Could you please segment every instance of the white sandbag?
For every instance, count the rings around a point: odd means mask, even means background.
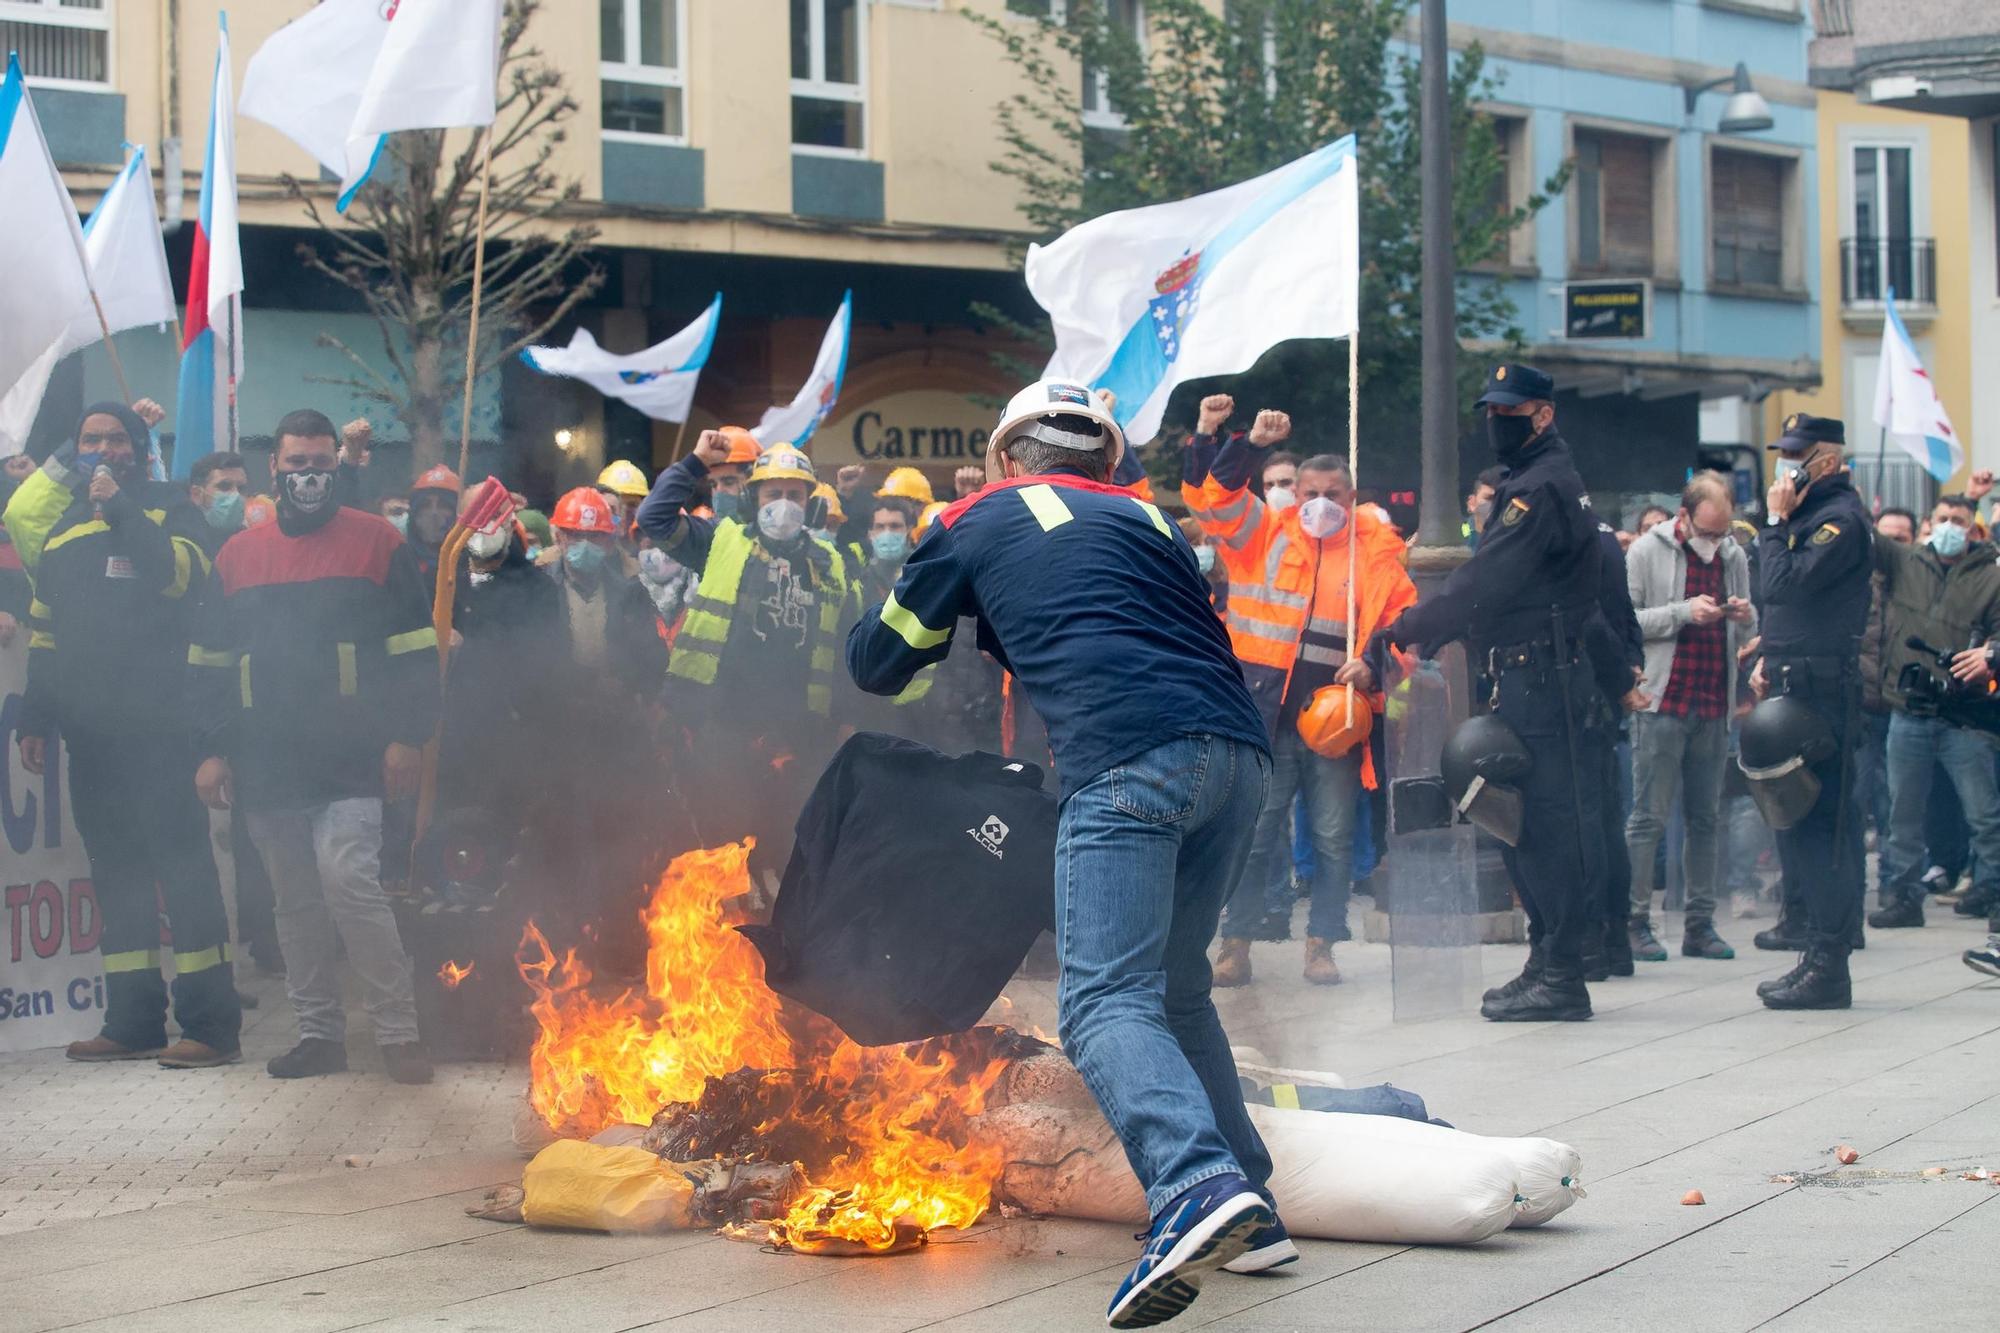
[[[1296,1237],[1405,1244],[1470,1244],[1505,1230],[1516,1212],[1517,1181],[1513,1160],[1481,1137],[1427,1125],[1433,1134],[1422,1141],[1384,1127],[1417,1124],[1386,1117],[1253,1106],[1248,1110],[1275,1163],[1269,1187],[1289,1231]]]

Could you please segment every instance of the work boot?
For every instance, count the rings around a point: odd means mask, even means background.
[[[1340,984],[1342,977],[1332,955],[1332,942],[1323,939],[1307,938],[1303,974],[1305,981],[1315,985],[1328,986]]]
[[[1780,1010],[1805,1009],[1845,1009],[1851,1006],[1851,983],[1846,954],[1816,942],[1808,951],[1803,968],[1788,986],[1775,989],[1761,997],[1765,1007]]]
[[[1954,915],[1961,917],[1987,917],[1990,913],[1990,904],[1987,896],[1976,891],[1963,896],[1953,907]]]
[[[1650,916],[1634,916],[1628,923],[1627,932],[1631,955],[1638,961],[1657,962],[1666,961],[1668,957],[1667,951],[1654,934],[1650,924]]]
[[[386,1073],[393,1081],[403,1084],[428,1084],[434,1078],[434,1067],[424,1046],[419,1042],[405,1043],[379,1046]]]
[[[140,1047],[127,1046],[101,1034],[91,1038],[70,1043],[65,1050],[66,1059],[83,1062],[105,1062],[156,1058],[161,1054],[162,1046]]]
[[[267,1061],[267,1073],[276,1078],[297,1078],[317,1076],[347,1071],[347,1050],[342,1042],[317,1038],[303,1038],[291,1051]]]
[[[1685,921],[1681,949],[1682,956],[1689,957],[1722,960],[1733,959],[1735,955],[1733,948],[1721,939],[1716,932],[1712,920],[1704,918],[1692,918]]]
[[[1225,937],[1212,970],[1212,986],[1216,988],[1235,988],[1247,985],[1252,979],[1249,940]]]
[[[1783,975],[1757,983],[1756,992],[1760,998],[1788,988],[1793,985],[1806,969],[1808,956],[1802,952],[1794,966]]]
[[[1635,974],[1634,953],[1628,922],[1625,918],[1606,921],[1603,934],[1604,948],[1610,977],[1629,977]]]
[[[1753,942],[1758,950],[1781,952],[1804,952],[1808,943],[1804,922],[1786,907],[1781,909],[1779,920],[1772,928],[1755,934]]]
[[[1921,927],[1925,924],[1922,906],[1915,898],[1905,897],[1898,902],[1869,915],[1866,924],[1873,929],[1889,929]]]
[[[184,1037],[159,1054],[159,1064],[165,1068],[186,1069],[215,1067],[238,1062],[241,1057],[240,1047],[220,1048]]]
[[[1593,922],[1585,925],[1581,955],[1582,975],[1587,982],[1598,982],[1608,980],[1610,969],[1602,930]]]
[[[1539,980],[1545,963],[1545,954],[1541,942],[1532,942],[1527,960],[1521,973],[1514,979],[1498,987],[1488,989],[1482,997],[1485,1004],[1510,1000]]]
[[[1590,999],[1579,966],[1565,967],[1550,962],[1537,979],[1510,998],[1495,999],[1482,1005],[1481,1015],[1490,1021],[1505,1022],[1581,1021],[1592,1018]]]

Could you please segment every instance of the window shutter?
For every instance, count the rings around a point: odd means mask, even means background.
[[[1712,223],[1715,277],[1718,282],[1770,286],[1782,285],[1783,221],[1783,162],[1765,155],[1717,150],[1712,159]]]
[[[1606,270],[1650,275],[1654,267],[1654,204],[1653,141],[1633,136],[1605,135],[1601,137],[1602,170],[1603,260]]]

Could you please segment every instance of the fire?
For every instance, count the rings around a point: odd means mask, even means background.
[[[476,963],[459,964],[452,960],[447,959],[438,969],[437,976],[447,989],[455,989],[475,971]]]
[[[646,987],[603,1000],[591,994],[591,973],[571,949],[559,957],[534,924],[526,928],[517,962],[535,996],[532,1009],[540,1030],[531,1054],[531,1100],[557,1133],[586,1137],[613,1123],[649,1124],[667,1104],[697,1102],[709,1080],[744,1070],[793,1071],[757,1132],[782,1132],[785,1144],[811,1143],[820,1158],[807,1164],[815,1184],[768,1234],[773,1242],[808,1250],[835,1238],[883,1251],[892,1247],[899,1218],[925,1228],[969,1226],[984,1213],[1003,1164],[997,1151],[968,1142],[964,1119],[978,1113],[1005,1063],[971,1044],[936,1041],[900,1048],[863,1048],[845,1040],[815,1042],[803,1024],[783,1022],[780,998],[764,985],[761,955],[726,919],[725,903],[749,891],[748,843],[686,853],[668,867],[642,916],[649,940]]]

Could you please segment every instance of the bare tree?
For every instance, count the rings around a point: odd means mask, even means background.
[[[381,161],[341,222],[323,214],[323,200],[289,175],[284,184],[320,231],[321,245],[300,245],[300,262],[359,294],[379,328],[387,375],[340,338],[323,332],[317,342],[343,354],[357,373],[340,383],[392,409],[407,429],[417,470],[446,459],[447,421],[460,401],[474,262],[481,146],[478,134],[447,160],[444,131],[412,131],[390,135]],[[501,41],[500,98],[492,127],[492,166],[476,379],[495,373],[503,362],[542,337],[602,285],[605,274],[585,257],[599,230],[586,223],[561,227],[557,216],[581,195],[578,181],[561,181],[548,165],[566,136],[562,125],[577,109],[560,72],[523,40],[542,0],[507,0]]]

